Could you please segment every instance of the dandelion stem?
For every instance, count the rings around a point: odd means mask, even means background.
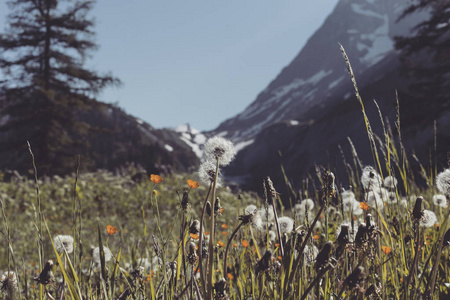
[[[227,260],[229,247],[231,243],[233,238],[236,234],[240,228],[244,223],[242,221],[236,228],[231,235],[228,241],[225,252],[224,256],[223,271],[223,277],[225,278],[227,274]]]
[[[199,252],[199,262],[200,278],[202,285],[203,293],[206,297],[206,292],[205,283],[202,266],[203,266],[202,254],[203,250],[203,229],[204,217],[206,210],[207,202],[211,191],[213,186],[213,183],[211,182],[210,186],[207,193],[204,203],[200,220],[200,224],[199,247],[200,251]]]
[[[211,215],[211,222],[209,248],[209,264],[208,268],[209,272],[207,275],[207,300],[213,300],[213,286],[214,264],[214,253],[215,231],[215,207],[216,187],[219,170],[219,158],[217,158],[216,163],[216,172],[214,178],[212,193],[211,210],[212,210]]]

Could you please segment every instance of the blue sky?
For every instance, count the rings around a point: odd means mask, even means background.
[[[175,127],[180,124],[188,123],[199,130],[212,130],[224,120],[237,114],[253,101],[256,97],[298,53],[307,40],[319,27],[339,0],[229,0],[225,1],[137,0],[98,0],[90,15],[96,19],[96,41],[100,46],[87,65],[103,72],[110,71],[124,82],[120,88],[106,88],[98,98],[106,102],[115,102],[128,113],[149,122],[153,127]],[[0,27],[3,33],[8,11],[5,1],[0,1]]]

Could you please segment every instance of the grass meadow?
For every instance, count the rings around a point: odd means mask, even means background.
[[[409,160],[402,145],[399,118],[394,132],[387,125],[382,136],[374,135],[364,111],[350,64],[343,51],[365,120],[368,137],[367,150],[373,153],[373,165],[362,165],[355,150],[351,161],[345,162],[347,178],[336,178],[332,170],[321,168],[307,180],[317,182],[312,189],[292,190],[292,205],[284,206],[289,201],[279,194],[269,177],[261,179],[261,196],[255,193],[230,190],[219,173],[234,157],[235,151],[231,142],[219,137],[210,138],[205,145],[205,158],[197,174],[152,174],[148,177],[138,166],[130,165],[114,172],[75,173],[67,176],[40,177],[37,168],[31,177],[15,173],[3,173],[4,180],[0,181],[1,227],[0,268],[2,297],[8,299],[344,299],[450,299],[450,243],[449,219],[450,170],[432,163],[422,164],[420,175],[424,184],[417,185]],[[340,182],[350,182],[345,187]]]

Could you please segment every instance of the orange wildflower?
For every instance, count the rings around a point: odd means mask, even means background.
[[[223,213],[225,209],[222,207],[220,209],[220,213]]]
[[[225,235],[229,234],[225,231],[222,231],[223,236],[224,235]]]
[[[319,240],[320,238],[320,236],[318,235],[314,235],[313,238],[315,240]]]
[[[196,234],[190,233],[190,237],[195,240],[198,240],[199,238],[200,237]]]
[[[233,280],[234,278],[234,276],[230,273],[227,274],[228,279]]]
[[[117,228],[111,225],[107,225],[106,230],[107,230],[107,234],[110,235],[112,235],[116,233],[117,232]]]
[[[227,224],[222,224],[222,228],[227,229],[228,228]]]
[[[360,208],[366,211],[368,210],[369,206],[368,204],[364,202],[360,202]]]
[[[249,242],[245,240],[242,241],[242,246],[245,248],[249,246]]]
[[[233,245],[234,247],[238,247],[238,244],[234,243]]]
[[[163,181],[163,178],[158,175],[152,174],[151,174],[150,178],[153,183],[157,184]]]
[[[205,231],[205,235],[209,235],[209,232]]]
[[[217,243],[219,247],[224,247],[225,245],[223,242],[219,241]]]
[[[196,181],[194,181],[190,179],[187,180],[188,186],[192,189],[194,189],[199,187],[199,183]]]
[[[279,256],[276,258],[281,261],[283,259],[281,258],[283,257]]]
[[[278,243],[276,243],[274,244],[276,248],[280,246],[280,244]]]
[[[386,246],[382,246],[382,250],[386,255],[388,254],[392,251],[391,247]]]

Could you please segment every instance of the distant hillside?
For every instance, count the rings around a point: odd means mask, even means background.
[[[58,153],[51,153],[50,160],[46,161],[43,157],[50,157],[38,151],[36,145],[41,141],[34,135],[35,129],[33,124],[24,122],[19,117],[13,118],[5,112],[8,106],[3,102],[0,123],[0,154],[2,158],[0,165],[1,170],[11,169],[26,172],[32,169],[31,157],[25,141],[29,140],[34,151],[38,171],[42,173],[59,174],[74,172],[76,168],[76,155],[81,155],[81,170],[89,170],[104,169],[113,170],[124,164],[133,163],[141,165],[149,172],[169,172],[173,170],[186,171],[198,164],[198,157],[185,142],[181,140],[181,134],[170,129],[156,129],[147,123],[127,114],[121,109],[112,105],[93,101],[88,108],[76,112],[77,118],[86,125],[86,129],[75,132],[77,133],[63,131],[64,134],[54,138],[63,141],[66,135],[70,135],[71,139],[76,140],[76,145],[64,149]],[[61,160],[64,163],[56,163]]]

